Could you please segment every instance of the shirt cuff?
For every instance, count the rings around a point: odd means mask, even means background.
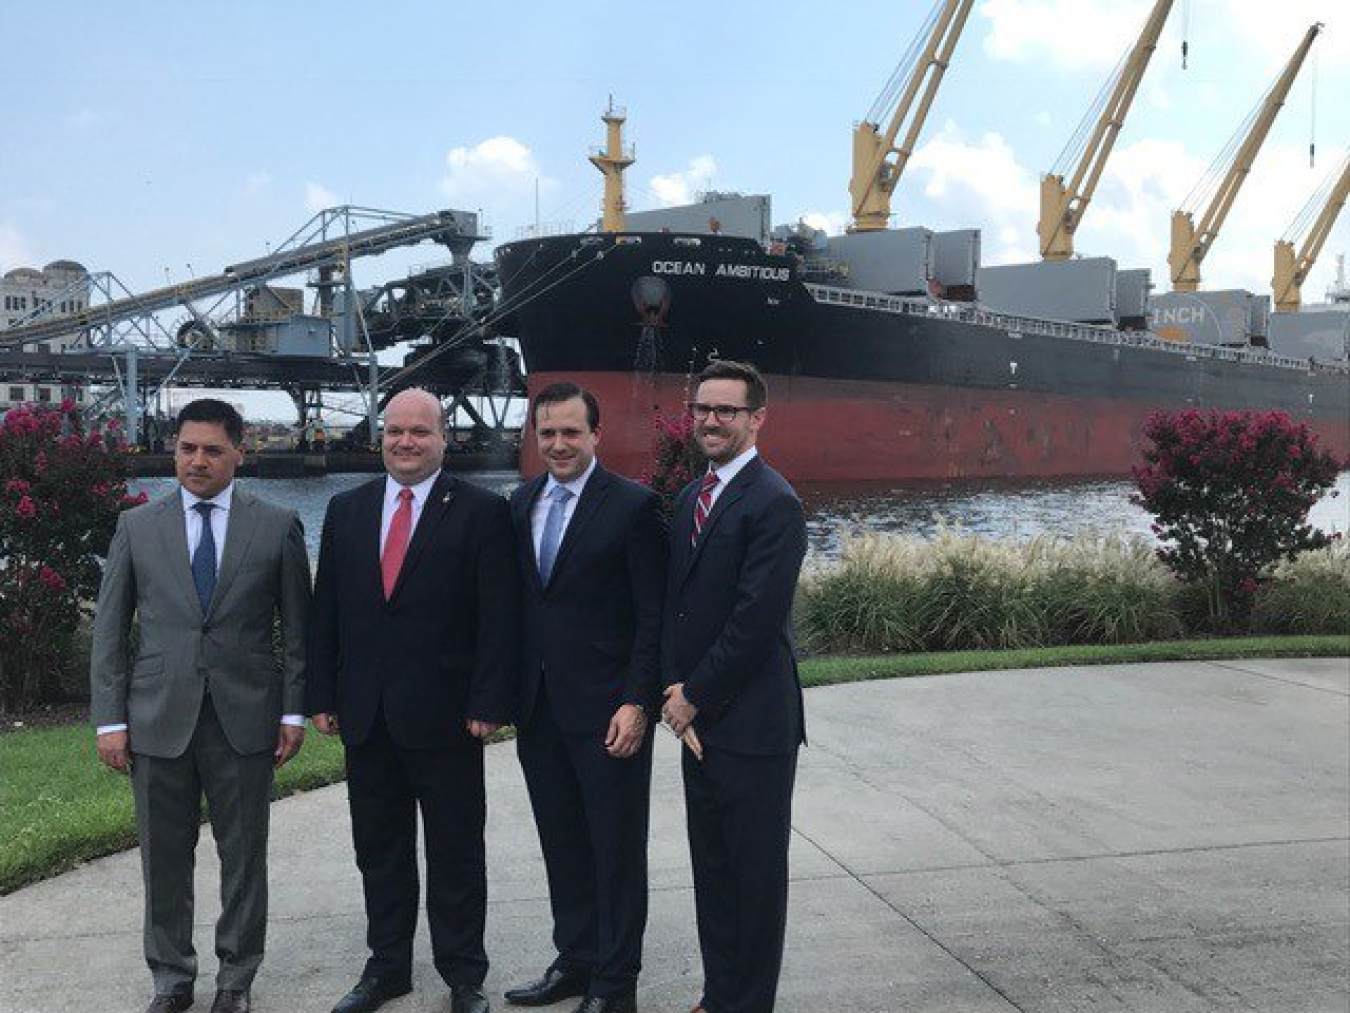
[[[298,714],[284,714],[281,718],[281,724],[291,726],[295,726],[304,727],[305,723],[305,716]]]
[[[114,723],[116,724],[100,725],[96,727],[96,734],[100,735],[129,730],[127,723]]]

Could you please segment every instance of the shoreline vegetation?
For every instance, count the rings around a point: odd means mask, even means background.
[[[84,722],[43,728],[9,730],[0,735],[0,896],[137,844],[131,794],[126,777],[100,766],[95,758],[92,729]],[[802,685],[811,688],[868,680],[996,670],[1011,671],[1046,667],[1154,662],[1306,657],[1350,657],[1350,634],[1327,636],[1290,636],[1177,640],[1127,644],[1084,644],[1002,650],[976,650],[807,657],[801,663]],[[311,729],[298,756],[279,772],[274,797],[279,798],[341,781],[344,774],[343,752],[339,741],[319,735]],[[510,738],[509,728],[497,741]]]

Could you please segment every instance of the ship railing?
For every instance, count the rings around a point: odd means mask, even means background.
[[[910,298],[882,293],[806,283],[805,287],[816,301],[836,305],[874,310],[908,316],[932,317],[1004,329],[1014,336],[1028,333],[1111,345],[1143,348],[1194,358],[1207,358],[1292,369],[1350,374],[1350,363],[1324,362],[1218,346],[1166,341],[1148,332],[1123,331],[1108,327],[997,313],[975,305],[923,298]]]

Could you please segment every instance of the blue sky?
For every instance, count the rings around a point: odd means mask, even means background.
[[[638,162],[629,173],[629,203],[639,209],[679,200],[702,188],[771,193],[776,222],[845,223],[851,124],[866,112],[930,8],[929,0],[643,4],[588,0],[479,4],[387,2],[24,3],[0,5],[1,81],[9,123],[0,160],[0,271],[68,257],[143,289],[259,254],[297,229],[318,207],[343,202],[414,213],[448,206],[483,210],[499,242],[533,220],[537,180],[542,220],[584,226],[598,215],[600,176],[584,157],[604,137],[598,116],[610,95],[627,110]],[[1312,20],[1328,24],[1205,268],[1206,287],[1268,289],[1272,246],[1346,150],[1350,137],[1350,13],[1336,0],[1179,0],[1100,192],[1079,234],[1078,250],[1153,268],[1155,284],[1164,285],[1168,216],[1271,82]],[[986,264],[1029,259],[1035,252],[1036,187],[1151,8],[1151,0],[979,0],[894,207],[901,223],[941,228],[982,226]],[[357,281],[366,286],[439,257],[426,247],[361,263]],[[1332,234],[1304,298],[1321,299],[1338,253],[1350,253],[1350,211]],[[1180,69],[1182,24],[1188,25],[1190,68]],[[1308,168],[1315,91],[1317,164]]]

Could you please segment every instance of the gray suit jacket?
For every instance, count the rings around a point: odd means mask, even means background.
[[[111,542],[96,610],[91,657],[91,716],[95,726],[128,723],[131,752],[160,757],[181,756],[191,739],[207,686],[221,725],[232,747],[242,755],[272,750],[276,747],[279,719],[283,713],[304,714],[304,629],[310,591],[310,571],[300,522],[294,512],[255,498],[236,484],[233,491],[222,562],[212,601],[204,616],[191,575],[180,491],[123,513]],[[273,644],[274,616],[280,615],[282,662],[276,665]],[[133,615],[139,621],[134,660],[129,653]]]

